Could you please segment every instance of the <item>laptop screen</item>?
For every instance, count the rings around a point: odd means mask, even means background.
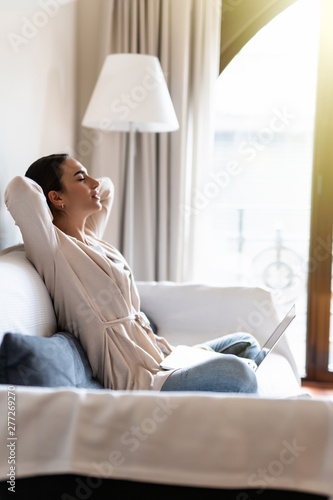
[[[294,318],[296,314],[295,311],[295,305],[293,305],[286,315],[268,339],[254,360],[258,366],[274,347],[280,338],[284,333],[286,329]]]

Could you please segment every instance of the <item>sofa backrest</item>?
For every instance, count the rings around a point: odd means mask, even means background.
[[[31,263],[27,260],[23,245],[19,245],[3,250],[0,254],[0,344],[3,336],[6,332],[42,336],[49,336],[56,332],[57,324],[52,302],[48,292],[41,278]]]

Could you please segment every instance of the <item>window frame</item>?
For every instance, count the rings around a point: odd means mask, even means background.
[[[330,315],[331,302],[332,256],[333,195],[333,149],[332,145],[333,123],[333,98],[332,94],[333,80],[333,35],[329,21],[333,15],[333,6],[331,0],[321,0],[321,10],[320,33],[316,113],[313,167],[312,198],[308,287],[308,313],[307,336],[306,381],[325,382],[333,382],[333,372],[328,371],[329,355]]]

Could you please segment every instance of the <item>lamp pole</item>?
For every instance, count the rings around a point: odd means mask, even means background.
[[[124,252],[127,260],[131,268],[133,265],[133,246],[134,224],[134,194],[135,188],[134,177],[135,173],[134,168],[136,151],[134,122],[129,122],[129,155],[127,169],[126,192],[126,200],[124,209],[125,211],[125,228],[126,228],[124,236]]]

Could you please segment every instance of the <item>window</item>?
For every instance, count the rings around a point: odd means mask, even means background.
[[[319,33],[319,2],[299,0],[275,18],[253,37],[224,70],[217,81],[215,100],[215,141],[213,166],[204,168],[193,197],[192,210],[197,228],[193,259],[193,279],[221,285],[261,285],[269,288],[282,315],[292,304],[296,303],[297,317],[288,329],[288,338],[302,377],[306,374],[307,339],[308,275],[311,217],[311,196]]]

